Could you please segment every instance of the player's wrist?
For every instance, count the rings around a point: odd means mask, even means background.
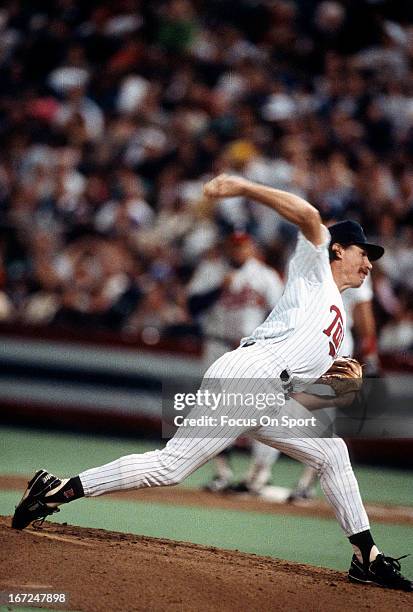
[[[237,195],[243,197],[252,197],[252,189],[254,185],[254,183],[245,178],[236,176],[237,177],[232,177],[234,182],[236,185],[237,193],[238,191]]]

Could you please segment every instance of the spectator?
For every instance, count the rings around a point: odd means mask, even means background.
[[[155,328],[160,335],[172,324],[183,330],[192,322],[184,307],[191,273],[214,249],[221,257],[226,235],[234,229],[249,232],[265,252],[284,262],[295,236],[289,225],[268,217],[263,207],[245,200],[219,202],[215,209],[201,199],[201,186],[210,175],[224,169],[300,194],[318,206],[324,216],[360,219],[368,233],[380,234],[388,248],[377,280],[378,309],[386,329],[410,318],[407,294],[412,290],[413,147],[412,108],[412,20],[409,10],[392,9],[389,3],[285,0],[196,3],[191,0],[157,0],[147,3],[124,0],[116,7],[110,2],[83,4],[76,0],[43,8],[18,1],[6,3],[2,10],[0,54],[0,135],[4,144],[0,160],[0,206],[2,214],[2,320],[56,324],[64,322],[139,333],[139,324]]]

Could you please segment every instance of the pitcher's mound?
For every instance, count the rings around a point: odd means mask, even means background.
[[[159,611],[194,612],[221,611],[242,612],[287,610],[291,612],[302,610],[340,611],[369,610],[388,612],[393,609],[408,610],[413,602],[411,594],[389,591],[371,586],[358,586],[348,583],[345,574],[326,569],[233,551],[147,537],[51,523],[45,523],[41,530],[27,529],[21,532],[10,529],[11,517],[0,517],[0,592],[41,592],[68,593],[68,603],[63,609],[86,611],[107,612]],[[45,608],[61,608],[44,603]]]

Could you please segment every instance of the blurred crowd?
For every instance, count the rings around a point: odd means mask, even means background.
[[[199,0],[37,1],[11,0],[0,7],[0,320],[25,324],[75,326],[88,330],[101,329],[136,335],[153,344],[162,335],[196,334],[198,329],[187,308],[187,288],[196,267],[206,258],[221,258],[225,237],[233,231],[247,232],[254,238],[263,258],[282,274],[295,240],[294,229],[262,206],[240,199],[218,202],[214,207],[202,197],[202,183],[221,171],[239,173],[254,180],[297,193],[317,206],[326,220],[349,217],[361,221],[368,235],[386,246],[386,254],[374,273],[375,305],[382,350],[413,350],[413,5],[402,0]]]

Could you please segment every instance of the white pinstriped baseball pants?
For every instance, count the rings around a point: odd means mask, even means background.
[[[308,432],[296,427],[290,437],[281,436],[276,427],[224,427],[218,425],[206,434],[203,427],[179,427],[175,435],[162,450],[124,456],[103,466],[87,470],[79,474],[86,496],[95,496],[121,490],[175,485],[181,482],[193,472],[232,443],[240,434],[247,435],[275,448],[317,470],[323,492],[333,507],[338,521],[347,536],[369,529],[369,521],[360,496],[358,484],[354,475],[345,442],[338,438],[321,438],[308,436]],[[274,380],[279,380],[279,375],[285,366],[277,356],[274,345],[261,342],[248,347],[239,348],[222,356],[208,369],[202,386],[212,380],[228,383],[230,389],[232,380],[247,379],[257,382],[256,391],[274,392]],[[305,410],[295,402],[288,401],[285,407],[287,414],[298,414],[303,416]],[[237,406],[234,416],[241,418],[247,416]],[[228,414],[228,407],[221,411]],[[265,388],[266,380],[269,386]]]

